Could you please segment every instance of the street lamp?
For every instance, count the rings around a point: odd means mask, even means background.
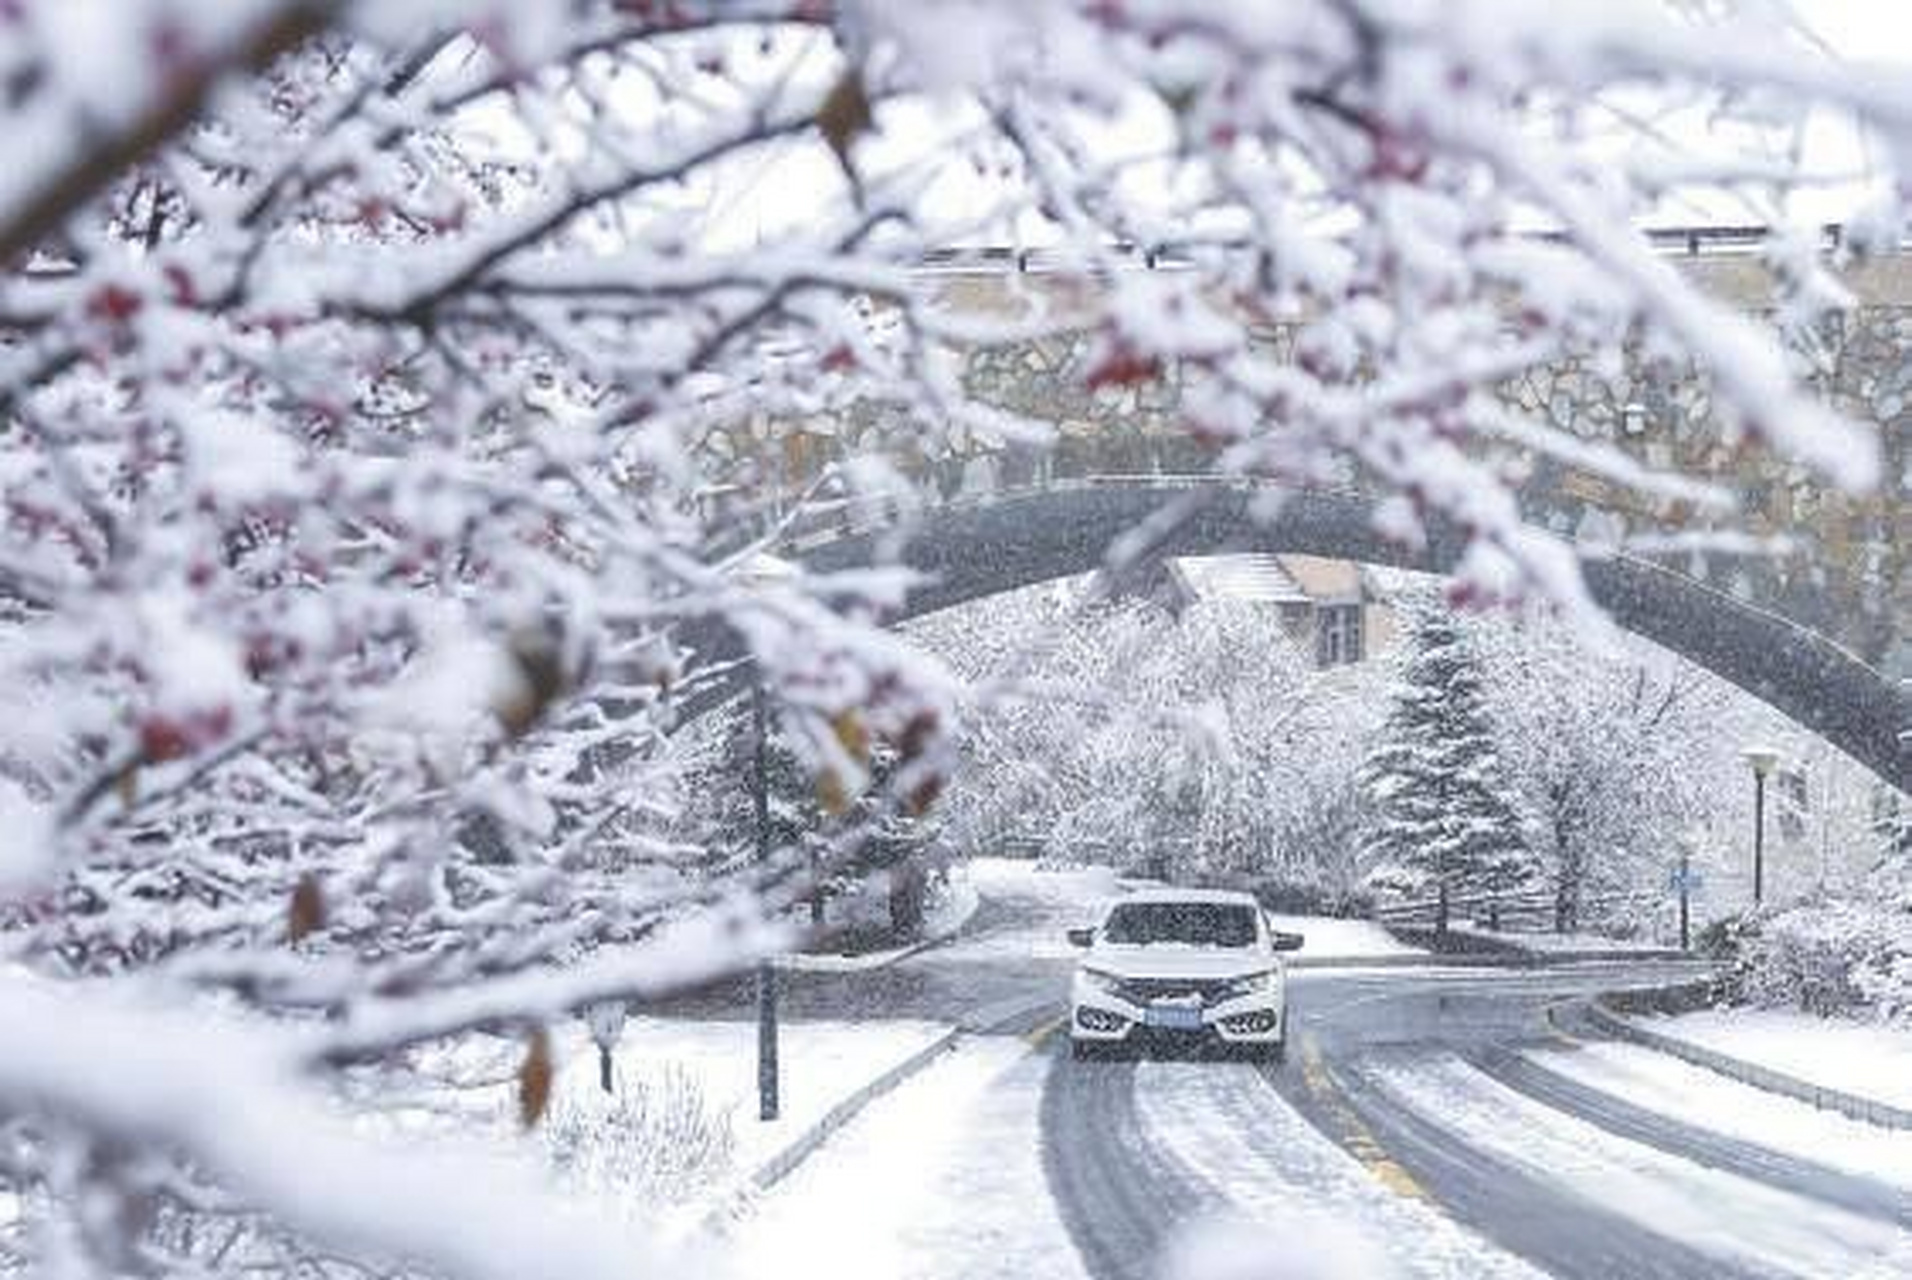
[[[1741,756],[1752,768],[1755,780],[1755,803],[1753,849],[1753,898],[1756,909],[1761,903],[1763,898],[1763,865],[1765,786],[1766,779],[1777,766],[1781,755],[1778,751],[1766,746],[1750,746],[1742,750]]]
[[[759,1112],[761,1121],[775,1121],[779,1114],[778,1019],[776,970],[770,957],[759,961],[756,974]],[[768,716],[766,687],[760,668],[753,668],[754,774],[753,785],[758,863],[767,863],[772,853],[769,817],[767,759]],[[762,552],[741,564],[736,571],[737,579],[756,588],[796,578],[798,570],[788,562]]]

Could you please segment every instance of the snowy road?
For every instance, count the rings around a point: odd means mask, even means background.
[[[1323,969],[1295,975],[1291,992],[1298,1045],[1283,1068],[1199,1060],[1073,1063],[1057,1030],[1069,961],[1051,936],[1068,915],[1056,901],[990,898],[969,937],[874,974],[790,976],[785,1005],[797,1017],[928,1018],[972,1028],[961,1048],[874,1106],[825,1145],[798,1174],[768,1194],[731,1240],[738,1275],[773,1274],[777,1257],[841,1255],[828,1269],[849,1276],[1027,1276],[1151,1280],[1190,1229],[1218,1217],[1276,1224],[1267,1247],[1316,1267],[1277,1275],[1427,1277],[1881,1277],[1912,1275],[1912,1134],[1888,1134],[1735,1084],[1637,1048],[1569,1036],[1573,1003],[1591,992],[1666,978],[1653,965],[1509,971]],[[1332,1234],[1295,1223],[1332,1224],[1374,1247],[1357,1269],[1322,1249]],[[700,1014],[743,1013],[736,992],[704,996]]]

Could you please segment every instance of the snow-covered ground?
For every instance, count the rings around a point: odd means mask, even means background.
[[[935,898],[925,916],[920,941],[906,946],[859,954],[799,953],[783,957],[777,964],[784,969],[815,972],[852,972],[886,965],[930,943],[954,936],[969,922],[980,905],[981,897],[972,870],[965,864],[951,869],[947,891]]]
[[[1649,1029],[1816,1084],[1912,1110],[1912,1031],[1786,1012],[1736,1009],[1703,1011],[1641,1020]]]
[[[1664,942],[1650,939],[1618,939],[1590,933],[1539,931],[1530,932],[1498,931],[1472,926],[1455,926],[1453,931],[1538,953],[1590,953],[1663,952],[1677,949]]]
[[[1719,1074],[1639,1046],[1608,1042],[1591,1042],[1575,1048],[1530,1050],[1526,1056],[1552,1071],[1627,1102],[1690,1124],[1855,1176],[1885,1181],[1912,1188],[1912,1133],[1893,1131],[1818,1109],[1806,1103],[1723,1078]]]
[[[1424,1202],[1395,1193],[1258,1082],[1246,1064],[1144,1062],[1137,1067],[1136,1104],[1146,1134],[1229,1198],[1232,1212],[1249,1221],[1292,1222],[1298,1206],[1354,1239],[1366,1240],[1392,1261],[1398,1276],[1450,1280],[1526,1280],[1542,1273],[1460,1226]]]
[[[906,1021],[831,1023],[785,1021],[780,1027],[779,1119],[767,1123],[757,1119],[756,1028],[753,1022],[695,1023],[647,1019],[634,1021],[625,1031],[614,1056],[620,1081],[654,1076],[673,1066],[693,1076],[708,1100],[733,1114],[738,1167],[747,1173],[756,1169],[804,1134],[833,1107],[862,1086],[922,1050],[948,1030],[942,1024]],[[596,1089],[596,1049],[581,1038],[574,1040],[567,1077],[575,1088]]]
[[[948,1030],[939,1023],[901,1021],[865,1023],[785,1022],[781,1027],[780,1118],[767,1123],[757,1119],[756,1030],[754,1022],[700,1022],[639,1018],[628,1022],[613,1054],[616,1096],[604,1095],[599,1084],[598,1052],[581,1022],[553,1032],[552,1043],[556,1072],[549,1115],[572,1118],[577,1129],[635,1149],[643,1137],[611,1132],[631,1119],[617,1109],[617,1098],[647,1093],[656,1100],[652,1140],[679,1144],[703,1120],[726,1129],[719,1159],[677,1185],[661,1224],[670,1232],[686,1230],[745,1187],[753,1173],[806,1134],[826,1113],[869,1082],[923,1050]],[[526,1136],[518,1133],[515,1070],[525,1050],[521,1042],[475,1035],[433,1053],[422,1063],[426,1082],[414,1108],[382,1106],[384,1121],[443,1122],[448,1112],[498,1135],[508,1144],[537,1146],[552,1128]],[[630,1200],[634,1188],[619,1186],[615,1171],[576,1190]],[[630,1164],[642,1151],[607,1152],[606,1165]],[[623,1204],[624,1213],[645,1208]]]
[[[1273,929],[1305,935],[1305,945],[1293,955],[1306,960],[1335,959],[1362,959],[1382,956],[1426,954],[1401,941],[1372,921],[1306,916],[1271,914],[1269,918]]]
[[[1466,1145],[1627,1218],[1662,1236],[1760,1273],[1774,1270],[1846,1280],[1901,1278],[1912,1273],[1912,1234],[1888,1224],[1630,1142],[1525,1097],[1449,1054],[1376,1066],[1377,1083]]]
[[[960,1276],[968,1280],[1073,1280],[1083,1275],[1078,1255],[1050,1200],[1038,1146],[1041,1088],[1051,1060],[1018,1038],[974,1037],[869,1109],[759,1203],[753,1214],[732,1226],[727,1247],[728,1276],[829,1275],[835,1280],[909,1280]]]

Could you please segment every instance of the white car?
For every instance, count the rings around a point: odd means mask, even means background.
[[[1085,949],[1073,979],[1070,1028],[1074,1056],[1085,1059],[1100,1050],[1165,1041],[1236,1046],[1277,1062],[1283,1058],[1287,1028],[1284,966],[1280,953],[1301,948],[1302,935],[1272,931],[1256,899],[1245,893],[1184,889],[1155,889],[1135,893],[1112,904],[1098,927],[1069,930],[1070,942]]]

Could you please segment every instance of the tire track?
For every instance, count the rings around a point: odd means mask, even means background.
[[[1182,1223],[1227,1202],[1215,1188],[1149,1139],[1138,1117],[1135,1098],[1136,1072],[1133,1062],[1076,1062],[1068,1057],[1066,1037],[1059,1037],[1042,1098],[1041,1119],[1043,1164],[1050,1192],[1088,1273],[1097,1280],[1146,1280],[1154,1275],[1163,1245]]]
[[[1262,1072],[1269,1086],[1330,1137],[1358,1156],[1347,1125],[1351,1114],[1363,1133],[1409,1173],[1417,1186],[1458,1221],[1563,1280],[1750,1280],[1758,1274],[1649,1230],[1587,1198],[1543,1182],[1513,1164],[1465,1145],[1456,1135],[1405,1106],[1377,1086],[1358,1058],[1342,1060],[1326,1070],[1332,1097],[1292,1073]]]
[[[1489,1048],[1465,1055],[1465,1059],[1490,1077],[1551,1108],[1579,1118],[1618,1137],[1812,1199],[1902,1227],[1912,1228],[1912,1198],[1900,1189],[1689,1124],[1573,1080],[1506,1048]]]

